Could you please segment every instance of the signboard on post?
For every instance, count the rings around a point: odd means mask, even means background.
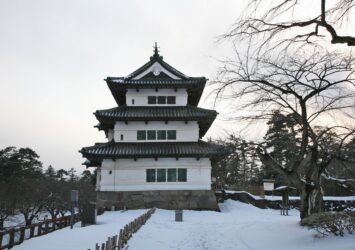
[[[267,195],[271,195],[273,190],[274,190],[274,184],[275,180],[265,179],[263,181],[264,193]]]
[[[71,199],[70,199],[72,203],[77,203],[78,201],[78,190],[71,190],[71,197],[70,195]]]
[[[74,220],[74,211],[75,213],[74,209],[78,202],[78,197],[79,193],[78,190],[71,190],[70,196],[71,204],[71,215],[70,226],[71,230],[73,228]]]

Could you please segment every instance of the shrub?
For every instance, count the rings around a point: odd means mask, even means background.
[[[311,229],[315,230],[323,236],[327,236],[331,234],[338,236],[343,236],[347,233],[352,234],[355,230],[355,211],[345,211],[343,212],[326,212],[314,214],[306,218],[301,221],[301,225],[307,226]]]

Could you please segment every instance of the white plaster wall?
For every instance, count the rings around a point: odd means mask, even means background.
[[[116,142],[145,142],[166,141],[184,141],[189,142],[194,141],[194,142],[198,141],[199,137],[199,129],[197,121],[188,121],[187,125],[184,121],[170,121],[166,125],[164,121],[149,121],[147,125],[142,121],[131,121],[127,124],[124,122],[116,122],[114,130],[114,138]],[[176,130],[176,140],[137,140],[137,130]],[[122,141],[120,139],[120,134],[124,134],[124,140]]]
[[[108,141],[112,141],[110,140],[114,139],[114,130],[113,129],[109,129],[107,133],[107,137]]]
[[[158,89],[157,93],[155,89],[139,89],[138,93],[135,89],[127,89],[126,98],[126,102],[127,106],[183,106],[187,105],[187,99],[188,95],[186,89],[180,89],[178,88],[176,92],[174,89]],[[176,96],[176,104],[148,104],[148,96]],[[134,99],[134,104],[132,104],[132,99]]]
[[[149,158],[145,158],[136,160],[130,159],[104,160],[100,169],[101,181],[96,185],[100,191],[137,191],[160,190],[211,190],[211,164],[209,158],[202,158],[198,160],[195,158],[180,158],[177,160],[174,158],[159,158],[157,161]],[[146,182],[146,169],[150,169],[153,168],[187,168],[187,182],[156,182],[150,183]]]

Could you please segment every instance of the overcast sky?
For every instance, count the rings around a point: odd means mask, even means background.
[[[51,164],[57,169],[61,168],[68,169],[72,167],[80,172],[85,169],[81,164],[84,160],[77,151],[82,147],[105,141],[104,133],[92,127],[98,123],[93,114],[94,110],[114,107],[116,104],[103,79],[108,76],[125,76],[149,60],[154,42],[157,41],[164,59],[179,70],[190,76],[205,76],[211,80],[217,72],[218,63],[215,58],[222,58],[230,54],[229,44],[216,44],[216,37],[226,32],[239,15],[244,1],[228,0],[208,1],[204,0],[154,1],[101,1],[75,0],[42,1],[0,0],[0,148],[11,146],[32,148],[40,155],[45,167]],[[223,122],[217,120],[207,135],[218,136],[223,135]],[[210,100],[203,98],[199,105],[208,108],[212,108]]]

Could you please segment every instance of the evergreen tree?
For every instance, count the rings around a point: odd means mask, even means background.
[[[254,147],[254,143],[246,141],[234,135],[230,135],[226,140],[220,141],[215,142],[220,145],[224,145],[231,153],[222,157],[221,157],[214,161],[212,170],[212,174],[216,179],[219,184],[223,184],[241,186],[249,186],[255,184],[260,184],[261,179],[260,168],[260,164]]]
[[[74,182],[78,180],[78,176],[76,174],[76,170],[73,168],[71,168],[68,172],[69,180],[72,182]]]
[[[68,176],[68,171],[67,171],[63,169],[60,169],[58,170],[56,175],[59,180],[63,181],[65,178],[65,176]]]
[[[50,164],[46,170],[45,170],[44,174],[47,178],[51,179],[55,179],[57,177],[57,173],[54,168],[53,168]]]
[[[300,137],[299,124],[296,118],[293,114],[284,115],[279,111],[274,111],[273,115],[267,123],[268,129],[264,138],[266,142],[266,146],[271,149],[270,155],[285,168],[289,167],[295,159],[295,156],[299,150],[300,142]],[[287,184],[279,173],[274,169],[268,166],[263,166],[263,179],[275,179],[275,185]]]
[[[19,181],[25,178],[42,178],[42,164],[39,160],[39,157],[36,152],[29,148],[23,148],[17,149],[14,147],[8,147],[0,151],[0,181],[7,183],[15,181]]]

